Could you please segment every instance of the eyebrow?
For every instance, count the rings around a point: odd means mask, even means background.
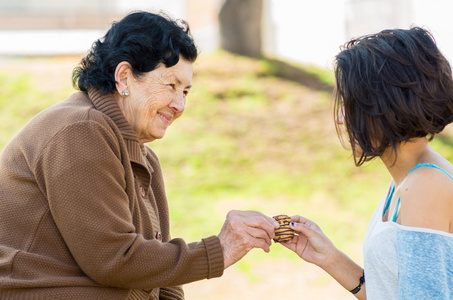
[[[178,84],[181,85],[182,83],[177,76],[173,76]],[[192,87],[192,86],[193,85],[189,85],[184,88],[189,89]]]

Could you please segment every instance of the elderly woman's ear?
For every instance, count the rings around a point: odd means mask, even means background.
[[[128,88],[128,84],[130,80],[131,80],[133,75],[132,73],[132,69],[130,63],[125,61],[121,61],[117,66],[114,74],[116,85],[116,89],[118,93],[119,94],[123,96],[128,96],[130,92]]]

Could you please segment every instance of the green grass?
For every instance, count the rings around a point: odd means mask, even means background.
[[[232,209],[257,210],[271,216],[278,214],[301,214],[316,221],[339,248],[355,257],[364,236],[367,224],[375,207],[385,192],[390,178],[382,164],[377,160],[360,168],[355,167],[349,150],[344,150],[338,141],[332,119],[332,97],[324,85],[333,85],[333,76],[330,71],[284,63],[283,67],[274,61],[256,60],[220,53],[200,58],[195,67],[194,87],[188,99],[185,113],[169,129],[164,139],[148,144],[159,156],[163,168],[171,215],[172,235],[190,242],[206,236],[218,234],[228,211]],[[0,80],[4,86],[0,91],[0,149],[37,112],[67,97],[71,92],[70,82],[49,92],[39,89],[32,73],[16,73],[12,75],[0,72]],[[279,245],[273,245],[270,255],[255,249],[235,266],[247,273],[255,262],[271,259],[299,259]],[[452,161],[451,134],[444,134],[432,142],[432,146]],[[312,84],[304,84],[301,78],[309,80]],[[291,70],[290,75],[283,74],[284,70]]]
[[[35,115],[42,110],[54,104],[68,96],[71,91],[71,83],[64,86],[57,86],[51,91],[44,91],[32,82],[35,75],[30,72],[0,72],[0,81],[2,85],[0,92],[0,149],[3,149],[6,144],[23,126],[27,122]]]

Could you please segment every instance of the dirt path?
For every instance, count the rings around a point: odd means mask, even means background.
[[[265,300],[277,299],[310,300],[340,300],[355,299],[352,295],[318,267],[306,263],[301,260],[299,263],[292,263],[285,261],[278,262],[274,261],[259,264],[254,267],[254,273],[261,279],[257,280],[251,280],[249,275],[234,269],[227,269],[222,277],[214,279],[201,281],[189,284],[184,287],[187,300],[229,300],[233,299],[238,300],[254,299]]]

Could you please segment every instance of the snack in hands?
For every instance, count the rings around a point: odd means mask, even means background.
[[[294,230],[292,230],[289,226],[289,225],[292,221],[292,220],[289,216],[285,215],[279,215],[272,217],[279,223],[280,227],[275,230],[275,236],[273,240],[278,243],[287,242],[291,240],[294,236]]]

